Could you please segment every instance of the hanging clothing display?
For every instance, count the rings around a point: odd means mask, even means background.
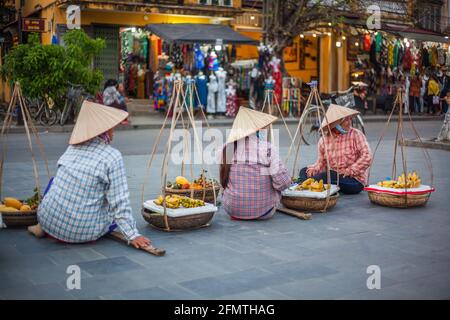
[[[219,113],[225,113],[226,111],[226,94],[225,89],[227,72],[225,71],[221,68],[219,68],[219,70],[215,72],[217,78],[218,86],[217,99],[217,103],[216,112]]]
[[[199,45],[197,43],[195,46],[195,64],[194,62],[195,69],[199,71],[204,69],[205,65],[205,57]]]
[[[368,33],[364,35],[363,44],[363,50],[367,52],[371,51],[370,50],[371,44],[371,38],[370,33],[369,35]]]
[[[226,93],[226,114],[224,114],[228,117],[235,117],[238,111],[237,95],[236,88],[236,84],[234,81],[230,81],[227,86]]]
[[[197,100],[197,104],[202,106],[205,109],[207,105],[208,91],[207,80],[206,76],[202,73],[195,77],[197,91],[198,95]]]
[[[274,94],[279,104],[281,102],[282,94],[282,78],[280,68],[280,60],[277,58],[273,58],[270,64],[272,68],[272,76],[275,82],[274,89]]]
[[[210,80],[208,84],[207,108],[206,110],[208,114],[215,114],[216,112],[216,97],[218,89],[218,85],[217,78],[213,75],[212,74],[209,78]]]

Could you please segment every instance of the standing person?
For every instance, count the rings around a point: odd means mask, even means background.
[[[416,113],[418,113],[420,108],[420,93],[421,81],[416,74],[411,79],[410,84],[409,97],[409,101],[410,111]]]
[[[118,82],[114,79],[110,79],[105,82],[104,89],[102,97],[103,104],[107,106],[116,108],[127,112],[127,108],[126,99],[120,92],[120,86]],[[122,124],[127,124],[129,123],[128,119],[125,119]]]
[[[318,143],[318,160],[313,164],[300,170],[299,179],[300,183],[311,177],[317,180],[323,180],[328,184],[327,173],[327,156],[330,165],[331,177],[331,184],[336,184],[339,182],[340,191],[346,194],[356,194],[361,192],[368,181],[368,170],[371,164],[372,156],[368,142],[364,134],[351,126],[352,118],[359,113],[358,111],[348,108],[332,104],[328,109],[321,125],[324,132]]]
[[[435,112],[439,111],[439,107],[440,99],[439,97],[440,93],[440,89],[437,78],[435,75],[431,75],[428,85],[428,110],[427,110],[429,115],[433,115]]]
[[[423,73],[422,74],[421,81],[422,83],[420,91],[420,113],[423,113],[425,109],[426,106],[428,110],[428,93],[427,91],[429,78],[427,74]]]
[[[273,145],[265,140],[261,130],[273,123],[277,118],[271,115],[247,108],[241,107],[234,121],[232,128],[222,152],[220,167],[220,176],[221,184],[224,189],[223,196],[223,207],[232,219],[243,220],[261,220],[270,219],[274,214],[281,198],[281,192],[290,186],[292,181],[287,169],[280,159],[278,152]]]
[[[135,248],[142,248],[150,245],[150,240],[142,236],[136,228],[136,222],[133,217],[130,202],[125,169],[121,153],[110,145],[115,127],[129,115],[124,111],[85,101],[82,106],[76,123],[69,141],[69,146],[58,162],[58,170],[38,209],[37,215],[39,224],[28,228],[30,232],[39,238],[48,235],[63,242],[72,243],[80,243],[94,241],[117,228]]]

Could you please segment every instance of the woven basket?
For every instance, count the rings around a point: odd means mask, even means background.
[[[25,227],[33,225],[35,225],[38,223],[37,216],[37,210],[30,210],[32,211],[12,212],[6,212],[0,211],[0,213],[2,216],[3,223],[8,227]]]
[[[430,196],[430,193],[422,194],[418,195],[414,194],[402,195],[395,195],[383,192],[368,191],[368,195],[371,202],[380,205],[388,207],[399,208],[407,208],[423,206],[426,204]]]
[[[196,229],[208,226],[210,222],[214,215],[214,212],[209,212],[178,217],[173,217],[167,216],[167,219],[170,230],[167,229],[165,223],[164,214],[156,213],[145,208],[142,209],[142,214],[144,218],[149,224],[157,229],[165,231],[178,231]]]
[[[194,192],[193,198],[196,199],[202,200],[209,203],[214,203],[214,192],[212,186],[211,188],[207,188],[205,192],[205,198],[203,198],[204,193],[204,189],[195,189]],[[177,195],[189,197],[191,196],[191,189],[179,189],[167,188],[165,189],[166,195],[176,194]],[[216,199],[218,198],[219,192],[221,188],[221,186],[219,185],[215,185],[214,188],[216,195]]]
[[[302,197],[282,196],[281,203],[287,208],[296,210],[300,210],[310,212],[323,212],[332,208],[336,205],[339,196],[340,195],[336,194],[329,197],[328,207],[327,205],[326,207],[327,199],[321,199]]]

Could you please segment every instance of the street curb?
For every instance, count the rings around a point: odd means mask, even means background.
[[[417,140],[410,140],[406,139],[403,144],[405,146],[426,148],[439,150],[450,151],[450,142],[441,142],[435,141],[432,139],[424,140],[420,141],[416,139]]]
[[[133,118],[130,119],[130,124],[117,126],[117,130],[123,131],[132,130],[137,130],[160,129],[163,122],[133,124]],[[72,132],[74,125],[70,125],[62,126],[56,125],[48,128],[40,126],[36,126],[37,132],[60,133]],[[227,126],[231,127],[234,119],[215,119],[208,122],[210,127],[214,127]],[[413,116],[412,120],[416,122],[427,121],[443,121],[443,116],[430,116],[422,115],[420,116]],[[367,116],[363,119],[365,123],[372,123],[387,122],[387,116],[375,116]],[[9,129],[9,133],[25,133],[25,128],[21,126],[13,126]],[[298,124],[298,119],[289,118],[285,119],[287,124]],[[390,118],[392,122],[398,122],[398,116]],[[282,120],[278,119],[275,123],[279,125],[283,124]],[[404,118],[404,121],[410,122],[409,118]],[[206,127],[206,123],[203,121],[203,126]],[[166,126],[169,127],[170,123]]]

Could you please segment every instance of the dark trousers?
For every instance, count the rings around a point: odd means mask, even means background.
[[[356,194],[361,192],[364,188],[363,184],[354,178],[348,177],[344,177],[341,175],[339,175],[339,183],[340,191],[345,194]],[[328,183],[327,176],[327,171],[319,173],[311,177],[317,180],[322,180],[326,183]],[[301,169],[299,176],[299,184],[309,178],[306,173],[307,167]],[[331,184],[337,184],[337,175],[336,171],[331,170],[330,172],[331,180]]]
[[[428,95],[427,98],[427,112],[430,113],[435,113],[435,109],[436,109],[434,104],[433,103],[433,95]]]
[[[418,113],[420,109],[420,100],[418,96],[409,96],[409,107],[410,113],[415,112],[413,113]]]

